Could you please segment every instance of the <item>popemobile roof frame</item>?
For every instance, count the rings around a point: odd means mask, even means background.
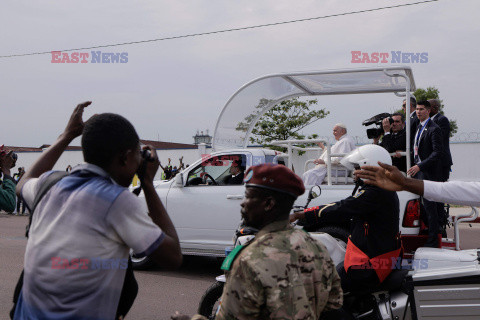
[[[406,110],[410,110],[410,95],[416,88],[411,68],[407,66],[391,66],[387,67],[347,69],[272,74],[260,77],[249,82],[232,95],[222,110],[217,120],[214,133],[212,146],[214,150],[237,148],[246,148],[252,131],[257,121],[274,106],[284,100],[304,96],[338,95],[355,94],[384,93],[392,92],[398,96],[405,97],[407,106]],[[410,154],[410,130],[406,130],[407,146],[406,154]],[[410,127],[410,117],[406,117],[406,128]],[[407,157],[407,167],[410,167],[410,157]]]

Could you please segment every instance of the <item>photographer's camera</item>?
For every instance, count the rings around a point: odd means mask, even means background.
[[[366,130],[368,139],[374,139],[378,138],[383,135],[384,131],[383,128],[382,123],[385,118],[389,119],[390,126],[391,125],[395,122],[394,121],[390,113],[382,113],[374,116],[368,119],[363,121],[362,124],[364,126],[369,126],[375,123],[376,127],[377,128],[371,128]]]

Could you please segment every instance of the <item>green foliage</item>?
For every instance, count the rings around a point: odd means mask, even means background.
[[[254,144],[259,144],[265,147],[280,151],[284,151],[286,149],[270,145],[269,142],[276,140],[305,139],[305,135],[301,134],[299,131],[318,120],[326,117],[330,113],[324,109],[310,111],[310,107],[316,105],[318,101],[316,99],[304,101],[300,101],[296,98],[285,100],[276,105],[264,114],[261,117],[256,123],[251,133],[250,142]],[[257,107],[257,112],[246,117],[243,122],[238,123],[236,130],[247,131],[250,125],[258,116],[261,111],[270,100],[262,99]],[[319,136],[315,134],[307,137],[309,138],[316,138]]]
[[[444,111],[443,110],[444,106],[443,102],[439,97],[439,91],[437,88],[433,87],[427,87],[427,89],[418,88],[414,93],[414,95],[417,101],[427,100],[432,99],[440,99],[441,105],[439,109],[439,113],[443,115],[444,115]],[[449,118],[451,131],[450,132],[450,137],[452,137],[458,130],[458,126],[456,120],[450,119]]]
[[[433,87],[427,87],[427,89],[418,88],[414,93],[414,95],[417,101],[427,100],[430,99],[439,99],[439,91],[437,88]]]

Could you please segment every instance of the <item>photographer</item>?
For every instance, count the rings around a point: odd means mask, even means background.
[[[177,233],[153,185],[153,179],[159,167],[158,157],[152,146],[144,146],[144,151],[149,150],[150,155],[142,156],[138,136],[130,121],[119,115],[110,113],[96,114],[85,123],[82,118],[84,109],[90,105],[90,101],[80,104],[76,107],[64,131],[52,145],[44,152],[25,174],[17,186],[17,192],[31,208],[42,186],[52,182],[55,172],[50,171],[56,162],[72,140],[82,134],[82,152],[86,163],[75,167],[70,174],[57,181],[42,198],[32,213],[31,226],[25,254],[23,280],[13,319],[76,319],[123,319],[135,299],[138,287],[128,266],[129,251],[131,247],[138,257],[149,256],[161,265],[168,267],[179,267],[182,259]],[[148,211],[141,199],[129,192],[128,188],[135,173],[139,175]]]
[[[4,210],[11,213],[15,210],[16,203],[15,188],[15,182],[11,175],[10,171],[15,161],[13,157],[13,152],[5,149],[2,144],[0,148],[0,210]]]
[[[390,153],[396,153],[392,158],[392,165],[396,166],[401,172],[406,172],[406,160],[405,156],[401,156],[398,152],[404,152],[406,149],[406,142],[405,119],[403,113],[393,113],[391,119],[393,119],[393,123],[390,123],[388,118],[383,119],[382,126],[384,131],[383,138],[379,145],[383,147]]]

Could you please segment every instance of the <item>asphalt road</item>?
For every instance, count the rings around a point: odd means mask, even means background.
[[[221,262],[214,258],[190,257],[185,257],[183,265],[179,270],[171,271],[156,269],[149,271],[136,271],[135,275],[139,285],[139,292],[134,304],[126,319],[143,320],[170,319],[170,315],[177,311],[192,315],[196,312],[200,299],[208,287],[214,282],[217,275],[221,274],[220,267]],[[15,286],[22,269],[25,250],[27,240],[24,236],[25,227],[28,222],[28,218],[24,216],[14,216],[0,213],[0,319],[8,319],[8,313],[12,306],[12,299]]]
[[[191,315],[195,313],[200,299],[204,292],[214,281],[215,276],[221,273],[219,269],[220,263],[216,259],[196,257],[186,257],[183,266],[177,271],[168,271],[159,269],[148,271],[139,271],[135,273],[139,286],[139,293],[127,319],[142,320],[169,319],[171,314],[178,310],[183,313]],[[12,297],[14,288],[23,266],[23,259],[26,243],[24,233],[28,218],[23,216],[13,216],[0,213],[0,319],[8,319],[8,313],[12,305]],[[461,244],[463,249],[476,248],[480,247],[480,224],[472,224],[471,228],[465,223],[461,228]],[[452,214],[469,211],[467,208],[454,208]],[[453,236],[453,229],[448,229],[449,238]]]

